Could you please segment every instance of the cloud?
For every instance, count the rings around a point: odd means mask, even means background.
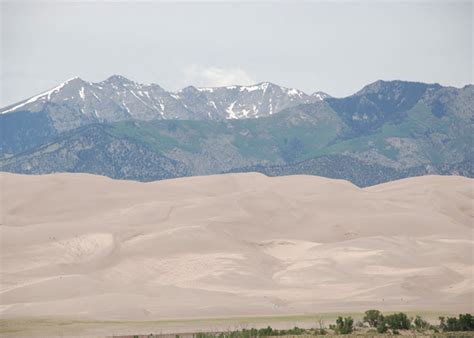
[[[252,84],[256,82],[253,77],[248,74],[245,70],[238,68],[223,68],[211,66],[212,67],[204,67],[196,65],[191,65],[184,68],[182,72],[183,74],[183,85],[193,85],[199,87],[214,87],[234,85],[245,85]]]

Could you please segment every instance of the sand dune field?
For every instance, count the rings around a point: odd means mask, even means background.
[[[362,189],[344,181],[310,176],[268,177],[255,173],[186,178],[149,183],[122,181],[85,174],[61,174],[30,176],[1,173],[0,317],[5,318],[57,316],[103,320],[150,320],[182,318],[295,314],[344,311],[363,311],[373,307],[383,310],[474,311],[473,179],[460,177],[427,176],[407,179]]]

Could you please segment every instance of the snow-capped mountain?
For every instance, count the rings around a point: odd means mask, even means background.
[[[194,120],[209,119],[213,120],[228,119],[259,118],[277,113],[282,110],[296,105],[324,100],[328,95],[319,92],[312,95],[308,95],[296,89],[283,87],[267,82],[249,86],[233,86],[210,88],[187,87],[177,92],[169,92],[156,84],[141,84],[130,80],[120,75],[114,75],[99,83],[88,82],[76,77],[66,81],[49,90],[18,103],[11,105],[0,110],[0,114],[24,111],[31,112],[46,112],[53,120],[56,128],[60,130],[70,129],[86,122],[111,122],[134,119],[143,120],[166,119],[181,119]]]
[[[166,109],[168,118],[184,117],[187,111],[177,100],[157,84],[139,84],[118,75],[114,75],[103,81],[97,83],[87,82],[77,77],[71,79],[45,92],[24,101],[1,110],[0,113],[6,113],[20,111],[26,111],[35,112],[47,109],[58,109],[65,108],[78,112],[86,118],[96,119],[100,121],[116,121],[131,118],[147,120],[163,117]]]
[[[318,100],[296,89],[282,87],[268,82],[264,82],[255,85],[247,86],[233,86],[210,88],[203,88],[187,87],[178,92],[177,95],[186,107],[191,107],[197,113],[201,115],[207,114],[210,119],[217,119],[222,118],[231,119],[256,118],[268,116],[277,113],[282,110],[300,104],[313,102]]]

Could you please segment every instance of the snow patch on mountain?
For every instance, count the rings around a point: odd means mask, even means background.
[[[323,101],[327,98],[328,98],[332,97],[328,94],[323,92],[316,92],[311,95],[311,96],[321,101]]]
[[[237,119],[237,113],[233,110],[235,105],[236,101],[235,101],[231,103],[229,107],[226,108],[226,112],[228,113],[227,119]]]
[[[216,88],[208,87],[200,87],[195,89],[199,90],[197,91],[204,92],[208,92],[213,93],[215,89]]]
[[[296,96],[301,98],[304,94],[304,93],[294,88],[290,88],[292,89],[287,90],[288,95],[293,97]]]

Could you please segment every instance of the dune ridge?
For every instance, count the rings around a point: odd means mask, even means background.
[[[473,179],[454,176],[427,176],[405,179],[362,189],[348,182],[312,176],[267,177],[258,173],[233,174],[184,178],[148,183],[115,180],[87,174],[56,174],[35,176],[1,173],[0,315],[4,318],[40,316],[65,316],[101,319],[148,320],[179,318],[295,314],[340,311],[362,311],[369,308],[408,310],[474,311]]]

